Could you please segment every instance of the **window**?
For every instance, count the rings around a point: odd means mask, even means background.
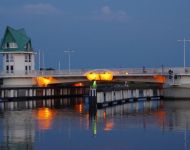
[[[10,69],[11,73],[15,72],[14,71],[14,66],[12,65],[11,64]]]
[[[14,58],[13,54],[5,54],[6,63],[7,62],[14,62]]]
[[[9,48],[9,43],[6,43],[6,48]]]
[[[14,62],[14,59],[13,54],[10,54],[9,56],[10,60],[9,58],[10,62]]]
[[[27,65],[26,67],[25,65],[25,71],[29,70],[28,69]]]
[[[25,54],[25,62],[31,62],[31,54]]]
[[[28,66],[30,71],[31,71],[31,66]]]
[[[31,62],[31,54],[29,54],[29,62]]]
[[[28,72],[28,68],[29,67],[25,66],[25,74],[29,73]]]
[[[15,42],[11,42],[10,44],[9,42],[9,47],[12,48],[18,48],[17,44]]]
[[[6,66],[6,73],[9,73],[9,66]]]

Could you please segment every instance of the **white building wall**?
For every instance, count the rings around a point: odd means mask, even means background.
[[[6,72],[7,72],[6,70],[6,66],[9,66],[9,70],[10,70],[10,66],[13,66],[14,68],[14,73],[17,74],[17,73],[20,74],[24,74],[26,73],[25,68],[26,65],[27,67],[28,72],[30,72],[29,67],[30,65],[31,67],[31,71],[35,69],[35,58],[34,53],[5,53],[3,56],[3,71]],[[6,54],[11,54],[13,55],[13,59],[14,61],[10,62],[12,61],[8,61],[7,63],[6,58]],[[31,54],[31,60],[32,61],[28,62],[29,61],[25,62],[25,55],[29,55],[27,54]],[[8,72],[11,73],[11,71]]]

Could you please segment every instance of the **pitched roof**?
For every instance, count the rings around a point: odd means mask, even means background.
[[[17,29],[17,30],[12,28],[8,26],[6,27],[8,28],[6,28],[4,36],[1,42],[0,49],[0,51],[5,51],[3,52],[12,51],[32,51],[31,39],[27,36],[25,31],[22,27],[22,29]],[[8,43],[12,43],[10,42],[14,42],[16,43],[18,47],[16,48],[6,48],[5,49],[4,44]],[[30,49],[26,49],[26,44],[29,43],[30,43],[31,47]]]

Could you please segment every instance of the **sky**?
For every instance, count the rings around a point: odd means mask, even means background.
[[[58,68],[59,61],[62,69],[68,69],[68,56],[64,51],[69,49],[76,51],[71,54],[71,68],[76,69],[95,68],[138,68],[144,66],[148,68],[164,66],[183,66],[183,43],[177,41],[185,38],[190,39],[190,0],[79,0],[11,0],[0,0],[0,38],[4,36],[5,29],[7,25],[16,29],[25,28],[28,35],[32,40],[33,47],[36,52],[44,53],[44,57],[45,67]],[[186,43],[186,64],[190,67],[190,42]],[[38,56],[36,56],[36,64],[38,64]]]

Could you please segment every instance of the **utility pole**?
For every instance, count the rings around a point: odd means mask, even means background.
[[[44,57],[44,51],[42,51],[42,66],[44,71],[45,69],[45,57],[44,59],[45,55]]]
[[[178,42],[183,42],[184,50],[183,48],[184,52],[184,68],[186,68],[186,42],[190,42],[190,40],[184,38],[183,40],[178,40]]]
[[[59,59],[58,64],[58,69],[60,72],[61,68],[61,64]]]
[[[41,60],[40,56],[41,58],[40,53],[40,49],[39,52],[38,58],[39,60],[38,59],[39,63],[38,61],[39,65],[39,71],[41,68]]]
[[[68,54],[68,70],[70,74],[71,64],[71,53],[76,52],[73,50],[65,50],[67,51],[63,51]]]

